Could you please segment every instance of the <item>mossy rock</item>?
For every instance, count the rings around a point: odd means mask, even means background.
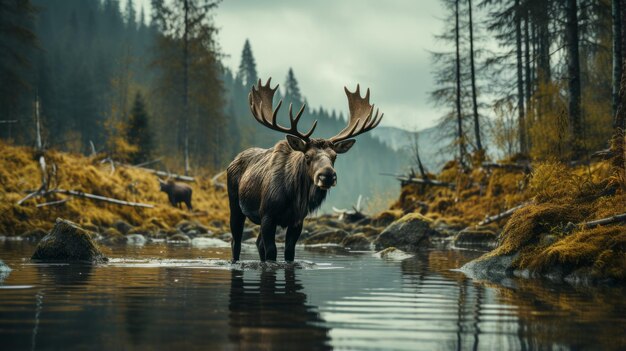
[[[472,229],[466,228],[455,235],[453,242],[455,246],[462,247],[471,247],[492,248],[496,246],[497,240],[497,236],[495,232],[489,230],[481,229]]]
[[[346,237],[342,242],[342,245],[347,248],[354,250],[370,250],[372,245],[368,237],[363,233],[358,233]]]
[[[387,210],[380,213],[373,217],[371,223],[380,226],[384,227],[389,225],[395,221],[401,218],[403,213],[401,210]]]
[[[55,225],[51,232],[40,241],[31,259],[35,260],[50,261],[77,262],[82,262],[99,263],[108,261],[108,260],[93,241],[89,233],[75,223],[57,217]]]
[[[120,233],[124,235],[128,233],[129,231],[133,229],[133,226],[126,222],[122,220],[117,220],[119,221],[114,222],[112,226],[114,228]]]
[[[315,234],[303,241],[304,245],[327,244],[338,244],[342,243],[345,238],[349,235],[346,231],[339,229],[337,230],[333,230]]]
[[[112,227],[111,228],[107,228],[102,234],[103,238],[103,242],[109,244],[116,244],[114,245],[126,244],[126,239],[124,235],[119,232],[116,228]]]
[[[360,227],[356,227],[353,231],[354,234],[361,233],[365,235],[366,237],[371,239],[377,237],[384,229],[385,228],[376,227],[369,225],[368,225]]]
[[[403,251],[395,247],[389,247],[374,254],[375,257],[379,257],[379,258],[395,260],[402,260],[413,257],[413,255]]]
[[[22,234],[21,237],[28,240],[39,240],[46,236],[49,232],[41,228],[36,228],[31,230],[30,230]]]
[[[395,247],[407,251],[415,251],[429,242],[429,237],[438,233],[431,228],[431,220],[417,213],[412,213],[404,216],[391,224],[378,236],[374,242],[376,250],[381,250],[390,247]]]

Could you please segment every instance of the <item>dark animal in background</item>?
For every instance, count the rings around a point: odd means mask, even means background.
[[[337,135],[329,139],[310,138],[317,125],[317,120],[308,132],[304,134],[298,131],[297,125],[305,107],[301,108],[294,118],[291,104],[289,108],[290,128],[278,125],[276,119],[282,100],[274,110],[272,105],[274,94],[278,86],[273,89],[270,86],[271,77],[264,87],[259,79],[258,86],[253,87],[249,95],[249,103],[253,115],[258,122],[269,128],[286,134],[286,140],[280,141],[270,149],[251,148],[241,152],[227,168],[227,184],[230,207],[230,223],[232,235],[232,254],[234,263],[240,257],[242,233],[246,217],[262,227],[256,243],[261,261],[270,260],[275,262],[277,255],[275,240],[276,226],[286,227],[285,261],[293,261],[295,256],[295,245],[301,233],[304,218],[322,204],[330,188],[336,185],[337,175],[333,167],[337,154],[346,153],[356,141],[350,138],[376,128],[384,114],[374,113],[374,106],[369,104],[369,88],[364,98],[360,96],[359,85],[354,93],[344,88],[348,99],[350,114],[348,125]]]
[[[191,202],[192,198],[192,188],[185,184],[175,182],[171,180],[164,181],[158,178],[160,185],[160,191],[165,192],[168,196],[169,201],[174,207],[179,207],[179,203],[184,202],[188,210],[192,210],[192,206]]]

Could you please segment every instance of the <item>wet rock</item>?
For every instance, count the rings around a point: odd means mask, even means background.
[[[242,235],[242,241],[245,240],[252,238],[256,239],[257,235],[258,235],[258,231],[255,230],[255,228],[248,227],[250,228],[245,228]]]
[[[184,220],[179,222],[176,226],[177,229],[182,232],[188,235],[190,231],[195,231],[200,234],[204,234],[209,232],[208,228],[207,228],[199,223],[194,221],[195,222]]]
[[[55,225],[51,232],[40,241],[32,257],[31,258],[35,260],[72,262],[77,261],[96,263],[106,262],[107,258],[102,253],[86,231],[76,224],[72,222],[59,218],[57,218]]]
[[[513,263],[517,257],[517,254],[494,256],[487,254],[465,264],[460,270],[472,279],[483,279],[495,281],[502,280],[513,274]]]
[[[108,244],[126,244],[127,241],[124,235],[120,233],[117,229],[116,229],[112,227],[107,229],[102,233],[103,241],[104,242]]]
[[[470,229],[466,228],[455,235],[453,241],[454,245],[458,247],[469,247],[488,248],[492,248],[496,246],[497,242],[497,235],[493,231],[482,229]]]
[[[349,235],[346,231],[339,229],[333,230],[319,233],[312,235],[303,241],[303,244],[307,245],[324,244],[339,244]]]
[[[90,223],[86,223],[81,225],[82,228],[89,232],[95,233],[99,233],[99,227],[95,225]]]
[[[30,230],[21,235],[26,240],[38,241],[39,240],[46,236],[49,233],[45,230],[40,228],[37,228]]]
[[[222,229],[226,227],[226,224],[222,221],[218,220],[214,220],[210,222],[211,227],[219,229]]]
[[[359,233],[348,236],[342,241],[342,245],[347,248],[354,250],[370,250],[372,245],[371,241],[368,238],[364,233]]]
[[[185,233],[191,238],[194,238],[200,234],[198,230],[194,229],[191,230]]]
[[[119,221],[114,222],[112,226],[114,228],[120,233],[123,235],[126,235],[132,228],[133,230],[133,226],[126,222],[122,220],[117,220]]]
[[[144,246],[147,241],[146,237],[140,234],[128,234],[130,235],[126,235],[126,241],[128,245]]]
[[[373,217],[371,223],[377,226],[380,226],[385,227],[398,220],[402,217],[402,211],[398,210],[388,210],[380,213]]]
[[[187,235],[180,233],[168,237],[167,241],[170,243],[190,243],[191,241],[191,239]]]
[[[0,261],[0,284],[7,278],[12,270],[11,269],[8,265],[6,265],[1,259]]]
[[[381,250],[390,247],[396,247],[406,251],[415,251],[429,242],[429,236],[438,234],[431,228],[429,220],[418,214],[412,213],[404,216],[390,225],[378,236],[374,242],[376,250]]]
[[[413,257],[414,255],[408,253],[394,247],[389,247],[385,249],[374,254],[374,257],[377,257],[385,259],[398,260],[402,260]]]
[[[217,238],[203,237],[199,237],[192,240],[191,241],[191,245],[195,247],[201,248],[218,247],[226,248],[231,246],[229,243]]]
[[[373,239],[381,233],[384,229],[385,228],[376,228],[376,227],[369,225],[365,225],[367,226],[359,227],[355,228],[353,232],[355,234],[360,233],[364,234],[367,238]]]

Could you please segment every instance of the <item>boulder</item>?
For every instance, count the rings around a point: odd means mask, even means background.
[[[103,241],[104,242],[108,244],[125,244],[127,241],[124,235],[119,232],[116,228],[112,227],[107,229],[102,233]]]
[[[394,247],[389,247],[385,249],[374,254],[374,257],[393,260],[402,260],[413,257],[413,255],[398,249]]]
[[[130,234],[126,236],[126,243],[130,245],[143,246],[147,241],[146,237],[140,234]]]
[[[438,234],[430,227],[431,221],[419,214],[415,213],[411,213],[406,215],[388,226],[376,239],[374,243],[376,250],[381,250],[390,247],[395,247],[407,251],[415,251],[429,242],[429,236]]]
[[[516,254],[495,256],[497,255],[486,254],[465,264],[460,270],[472,279],[483,279],[498,282],[512,275],[514,270],[513,263],[518,255]]]
[[[365,225],[367,226],[358,227],[354,229],[354,234],[361,233],[365,235],[366,237],[371,239],[374,238],[380,234],[384,229],[385,228],[377,228],[370,225]]]
[[[339,229],[323,232],[312,235],[304,240],[303,244],[307,245],[324,244],[338,244],[342,243],[345,238],[349,235],[346,231]]]
[[[358,233],[346,237],[342,242],[342,245],[347,248],[354,250],[370,250],[372,245],[370,240],[368,238],[364,233]]]
[[[220,248],[227,248],[231,246],[229,243],[217,238],[205,237],[196,237],[198,238],[194,238],[191,242],[191,245],[198,248],[207,248],[211,247]]]
[[[95,263],[107,262],[108,260],[93,241],[88,232],[83,229],[75,223],[57,217],[55,225],[51,232],[40,241],[32,257],[33,260],[74,262],[74,261]]]
[[[191,241],[191,239],[187,235],[180,233],[168,237],[167,241],[173,243],[190,243]]]
[[[0,261],[0,284],[8,277],[12,269],[1,260]]]
[[[469,247],[492,248],[496,246],[497,242],[497,236],[495,232],[489,230],[481,229],[471,229],[467,228],[455,234],[453,241],[454,245],[458,247]]]
[[[122,220],[117,220],[119,221],[114,222],[112,226],[114,228],[120,233],[123,235],[126,235],[132,228],[133,230],[133,226],[126,222]]]

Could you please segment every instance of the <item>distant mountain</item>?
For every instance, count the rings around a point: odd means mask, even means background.
[[[439,129],[435,126],[418,131],[418,141],[420,152],[420,156],[425,167],[431,172],[438,172],[445,163],[454,157],[451,153],[445,152],[446,147],[451,144],[451,139],[440,135]],[[384,127],[380,126],[372,131],[372,135],[391,148],[397,151],[402,151],[410,154],[411,137],[409,131],[395,127]],[[412,166],[407,163],[407,167]]]

